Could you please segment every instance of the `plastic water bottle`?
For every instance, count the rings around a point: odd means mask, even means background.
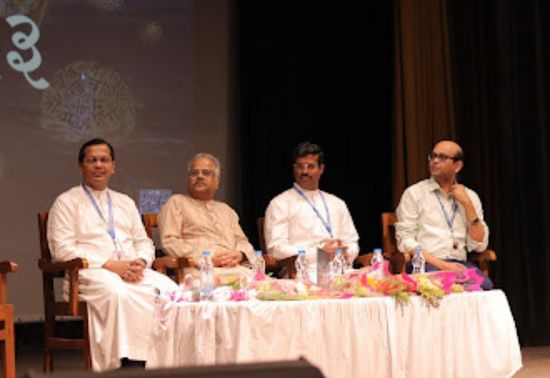
[[[380,248],[375,248],[374,250],[374,254],[371,260],[371,265],[373,269],[372,271],[372,275],[371,276],[376,279],[382,279],[384,276],[384,259],[382,255],[382,249]]]
[[[256,250],[255,252],[255,256],[253,264],[252,263],[253,279],[255,281],[264,280],[265,278],[265,261],[263,257],[262,252],[261,250]]]
[[[307,275],[307,265],[305,253],[305,249],[304,251],[303,249],[298,251],[298,255],[295,261],[296,275],[296,280],[301,281],[306,281],[308,276]]]
[[[345,266],[345,262],[342,249],[336,249],[336,253],[333,259],[330,264],[330,279],[333,280],[343,275]]]
[[[422,254],[422,249],[418,246],[415,251],[415,254],[412,259],[412,274],[421,274],[425,273],[425,259],[423,255]]]
[[[200,301],[209,301],[213,299],[213,292],[215,288],[215,284],[213,270],[213,265],[210,253],[211,252],[205,249],[202,253],[200,268]]]

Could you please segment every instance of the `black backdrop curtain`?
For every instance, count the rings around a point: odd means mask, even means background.
[[[238,122],[242,131],[243,191],[241,222],[245,231],[257,247],[255,219],[263,215],[271,198],[292,185],[291,152],[299,142],[307,140],[321,145],[325,149],[326,166],[320,187],[346,200],[361,239],[362,250],[375,248],[381,243],[379,217],[381,212],[391,210],[391,102],[392,80],[392,2],[354,2],[338,3],[303,1],[242,1],[237,3],[237,42],[239,50],[238,74],[240,110]]]
[[[485,1],[471,0],[453,0],[449,6],[451,45],[453,59],[458,136],[468,154],[466,168],[463,173],[466,182],[475,182],[484,202],[484,207],[491,229],[491,244],[499,254],[494,276],[496,282],[507,294],[518,329],[522,345],[550,344],[550,249],[550,202],[550,166],[547,109],[549,105],[550,39],[549,25],[550,7],[548,2],[535,0],[522,1],[502,0]]]

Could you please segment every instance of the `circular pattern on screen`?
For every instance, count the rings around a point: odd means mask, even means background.
[[[100,9],[106,11],[114,11],[120,9],[124,7],[124,0],[89,0],[90,3]]]
[[[109,67],[95,62],[85,61],[72,63],[55,73],[50,82],[50,87],[44,91],[41,104],[42,116],[41,124],[43,128],[53,133],[55,137],[68,141],[79,141],[99,136],[106,138],[115,138],[124,136],[134,129],[135,121],[135,104],[129,88],[123,79],[116,71]]]
[[[24,14],[26,15],[39,6],[43,2],[40,0],[0,0],[0,18],[4,18],[16,14]]]

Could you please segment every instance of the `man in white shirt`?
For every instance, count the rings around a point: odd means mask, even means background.
[[[428,157],[431,177],[415,184],[406,189],[397,209],[396,237],[399,251],[414,254],[417,247],[421,247],[426,263],[426,271],[443,270],[459,271],[476,265],[467,261],[467,251],[483,252],[488,246],[489,229],[483,218],[483,212],[480,200],[476,193],[457,182],[457,174],[463,167],[463,151],[457,143],[449,140],[443,140],[436,144]],[[481,286],[485,289],[491,289],[494,285],[487,277]],[[406,270],[412,270],[409,263]]]
[[[115,159],[113,147],[103,139],[93,139],[84,144],[80,150],[78,160],[83,183],[63,193],[55,201],[49,212],[48,231],[48,242],[54,260],[65,261],[78,257],[86,259],[90,265],[79,272],[80,296],[87,304],[89,319],[89,335],[93,370],[98,371],[114,369],[122,366],[144,366],[147,359],[149,339],[154,326],[153,317],[156,295],[177,289],[177,285],[167,277],[150,269],[154,256],[153,244],[146,234],[137,209],[132,199],[107,187],[109,179],[115,171]]]
[[[316,272],[317,250],[321,249],[328,253],[332,260],[337,249],[342,249],[349,262],[353,262],[359,251],[358,242],[358,235],[345,202],[331,194],[319,190],[319,181],[324,171],[323,150],[318,146],[307,141],[297,146],[294,152],[294,158],[293,171],[295,182],[291,188],[272,199],[266,211],[264,227],[266,245],[269,253],[278,261],[297,254],[300,249],[305,250],[309,279],[316,280]]]

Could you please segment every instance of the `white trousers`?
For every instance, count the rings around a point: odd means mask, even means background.
[[[157,292],[164,293],[178,289],[176,283],[166,276],[150,269],[144,269],[144,279],[137,283],[128,283],[122,280],[120,276],[105,269],[84,269],[79,272],[80,290],[80,298],[87,302],[89,322],[89,332],[93,371],[101,371],[115,369],[120,367],[120,359],[124,358],[147,361],[149,343],[153,326],[153,321]]]

